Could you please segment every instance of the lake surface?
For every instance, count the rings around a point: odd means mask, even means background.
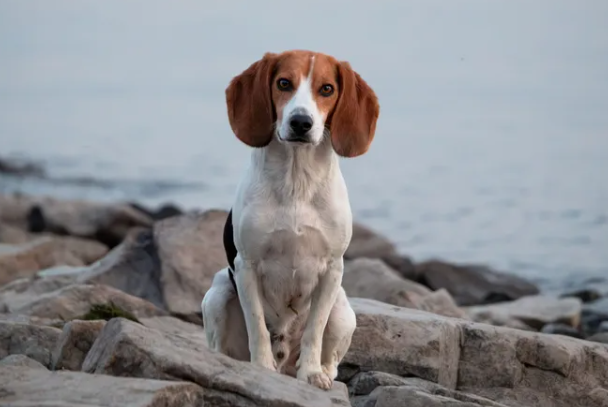
[[[0,1],[0,155],[19,155],[43,162],[54,178],[94,177],[108,182],[96,185],[0,179],[0,192],[16,191],[106,201],[130,199],[154,205],[171,200],[188,208],[229,207],[250,151],[231,134],[225,111],[224,90],[229,80],[267,52],[303,48],[329,53],[349,62],[377,92],[382,108],[375,139],[368,155],[341,162],[356,219],[387,235],[416,260],[437,256],[454,261],[482,262],[539,281],[545,289],[608,278],[608,1],[593,1],[384,1],[230,2],[174,1],[6,1]]]

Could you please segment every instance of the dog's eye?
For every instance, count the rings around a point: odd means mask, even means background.
[[[279,80],[278,78],[277,85],[278,89],[282,91],[287,91],[291,89],[291,82],[288,80],[284,78],[280,78]]]
[[[326,84],[321,87],[320,92],[321,95],[326,97],[331,96],[334,92],[334,88],[333,86],[329,84]]]

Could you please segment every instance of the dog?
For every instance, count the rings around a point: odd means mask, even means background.
[[[201,304],[204,328],[210,348],[236,359],[250,362],[305,381],[322,389],[329,389],[338,373],[338,366],[348,349],[356,326],[356,318],[341,284],[344,266],[343,257],[352,237],[352,215],[346,185],[339,166],[339,157],[357,157],[367,152],[374,137],[379,111],[378,99],[371,87],[353,70],[348,62],[340,62],[330,55],[301,50],[267,54],[232,80],[225,91],[230,126],[238,139],[253,148],[249,167],[237,189],[236,198],[225,225],[224,242],[229,266],[217,273]]]

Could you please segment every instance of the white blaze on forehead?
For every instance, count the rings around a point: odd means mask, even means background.
[[[302,77],[299,86],[291,100],[286,105],[284,108],[283,117],[288,120],[292,114],[305,114],[309,115],[313,118],[313,122],[320,117],[313,95],[312,88],[313,76],[315,57],[311,55],[311,65],[307,77]]]
[[[290,131],[290,123],[292,116],[296,114],[307,115],[311,117],[313,121],[312,129],[309,132],[312,142],[315,144],[319,143],[323,138],[324,133],[325,115],[320,112],[315,101],[313,87],[313,77],[315,57],[311,55],[311,62],[309,71],[306,77],[302,77],[299,86],[290,101],[283,108],[282,122],[280,126],[279,134],[285,137]]]

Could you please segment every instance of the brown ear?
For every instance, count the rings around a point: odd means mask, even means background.
[[[270,85],[276,62],[276,54],[266,53],[262,59],[254,63],[241,74],[233,78],[226,90],[226,101],[230,126],[237,137],[246,144],[252,147],[263,147],[269,144],[273,136],[275,115],[272,102]]]
[[[330,128],[332,144],[337,154],[344,157],[354,157],[364,154],[368,149],[374,137],[379,111],[378,100],[374,92],[360,76],[351,69],[349,62],[338,62],[338,74],[340,95],[331,120]]]

